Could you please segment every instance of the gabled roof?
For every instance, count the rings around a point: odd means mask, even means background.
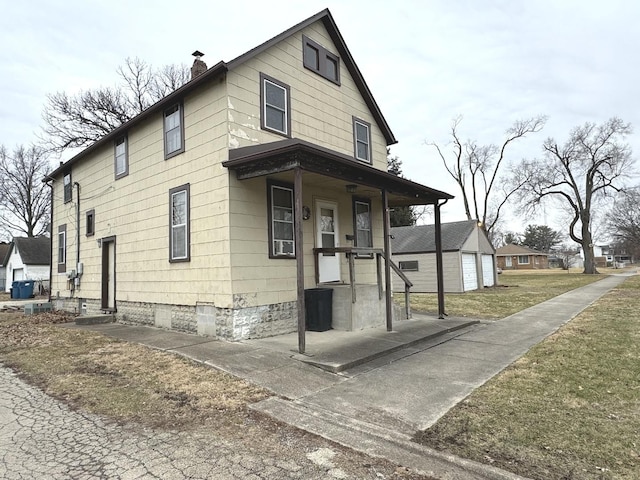
[[[416,253],[427,253],[436,251],[435,238],[435,225],[422,225],[399,227],[391,228],[392,239],[391,240],[391,250],[393,254]],[[472,232],[477,228],[477,221],[471,220],[441,224],[442,251],[460,251]]]
[[[107,134],[60,166],[48,175],[47,179],[54,178],[69,167],[100,147],[111,142],[137,124],[183,98],[187,94],[194,90],[206,82],[237,67],[288,37],[302,30],[308,26],[318,21],[322,21],[334,43],[340,55],[342,62],[351,75],[372,115],[385,138],[388,145],[398,143],[390,129],[361,73],[349,51],[339,30],[329,10],[325,9],[256,47],[228,62],[221,61],[173,92],[163,98],[132,119]]]
[[[11,244],[0,242],[0,267],[5,267],[8,261],[8,258],[10,250]]]
[[[14,238],[10,248],[11,252],[17,245],[18,252],[23,263],[27,265],[49,265],[51,260],[51,240],[46,237],[42,236],[40,237],[30,238],[20,237]]]
[[[548,256],[548,254],[523,246],[512,244],[507,245],[503,246],[496,249],[496,256],[517,255],[531,255]]]

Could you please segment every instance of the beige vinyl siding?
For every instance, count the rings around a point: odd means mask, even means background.
[[[392,260],[397,265],[403,261],[412,261],[417,260],[419,263],[419,271],[413,271],[403,272],[408,279],[414,284],[411,288],[411,292],[418,293],[437,292],[437,281],[436,258],[435,253],[423,253],[421,254],[409,254],[393,255]],[[443,269],[444,291],[451,293],[459,293],[463,292],[463,287],[461,273],[461,261],[460,252],[443,252]],[[393,281],[393,292],[404,292],[404,283],[397,274],[392,273]]]
[[[229,97],[229,148],[235,148],[277,141],[285,138],[280,135],[260,130],[260,91],[259,76],[262,72],[290,86],[292,137],[315,143],[350,156],[354,156],[353,115],[371,124],[373,167],[387,171],[385,139],[370,113],[342,59],[340,63],[340,87],[303,67],[302,50],[302,34],[307,36],[337,54],[336,50],[322,23],[317,22],[229,72],[227,77]]]
[[[101,250],[95,240],[116,235],[116,301],[135,301],[187,305],[199,302],[211,302],[223,306],[231,306],[231,289],[229,279],[229,252],[227,203],[228,173],[220,164],[226,158],[226,100],[224,84],[209,84],[184,98],[185,152],[169,159],[164,160],[162,111],[128,131],[129,175],[117,180],[113,179],[113,145],[107,145],[72,167],[73,180],[81,185],[81,260],[84,264],[84,272],[77,298],[101,298]],[[190,183],[191,247],[191,262],[169,264],[168,189]],[[67,270],[75,269],[76,248],[75,189],[74,202],[63,205],[59,200],[54,211],[54,225],[67,223]],[[87,238],[84,233],[84,211],[95,208],[96,219],[95,236]],[[66,276],[54,276],[53,292],[60,291],[62,296],[68,294]],[[57,186],[53,194],[62,199],[62,186]]]
[[[230,238],[234,302],[249,306],[296,301],[297,274],[295,259],[269,259],[267,184],[265,177],[248,180],[239,181],[232,177],[230,192]],[[303,204],[310,207],[312,214],[311,218],[303,222],[305,288],[315,287],[315,267],[312,249],[316,246],[315,202],[319,200],[327,200],[338,204],[338,216],[339,246],[352,246],[352,242],[346,242],[345,234],[353,234],[352,196],[344,191],[344,187],[341,183],[340,188],[318,187],[307,183],[308,176],[303,174]],[[357,283],[376,283],[376,258],[372,259],[357,259],[355,268]],[[372,203],[373,245],[377,248],[383,248],[381,200],[373,198]],[[348,266],[345,255],[341,255],[341,280],[347,284],[349,280]],[[286,178],[279,176],[280,180],[292,183],[292,177]]]

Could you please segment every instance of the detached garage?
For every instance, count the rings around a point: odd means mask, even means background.
[[[442,224],[443,273],[444,281],[444,291],[448,293],[460,293],[496,285],[495,251],[484,231],[478,226],[476,221],[463,221]],[[391,242],[392,260],[413,284],[411,292],[437,292],[435,233],[435,225],[421,225],[419,226],[397,227],[391,229],[392,238]],[[393,290],[400,292],[404,290],[404,282],[394,273]]]

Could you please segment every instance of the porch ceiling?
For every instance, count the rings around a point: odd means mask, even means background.
[[[299,139],[287,139],[282,141],[229,150],[229,160],[223,162],[223,166],[235,171],[239,180],[293,171],[296,168],[327,178],[329,184],[336,184],[336,187],[351,183],[372,188],[378,192],[387,190],[389,206],[436,204],[439,200],[452,199],[451,195],[377,169],[359,162],[348,156]],[[359,188],[358,194],[365,193]]]

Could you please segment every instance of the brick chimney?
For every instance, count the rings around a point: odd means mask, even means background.
[[[203,73],[207,71],[207,66],[205,62],[201,59],[204,54],[197,50],[192,54],[195,58],[194,62],[191,68],[191,78],[192,80],[197,77]]]

